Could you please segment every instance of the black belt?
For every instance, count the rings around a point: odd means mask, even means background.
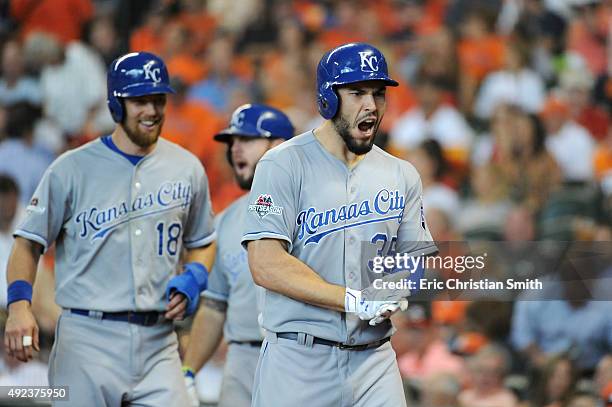
[[[320,344],[324,345],[337,347],[341,349],[352,350],[360,351],[379,347],[390,340],[390,336],[385,338],[377,341],[366,344],[354,345],[349,345],[339,342],[328,340],[321,338],[313,337],[313,344]],[[298,333],[294,332],[287,332],[283,333],[277,333],[276,336],[283,339],[296,340],[298,339]]]
[[[162,320],[160,312],[153,311],[145,312],[127,311],[125,312],[101,312],[97,318],[102,319],[125,322],[145,326],[153,326]],[[70,311],[72,314],[95,317],[95,310],[91,316],[89,310],[79,309],[71,309]]]
[[[262,341],[230,341],[227,343],[231,344],[235,344],[246,345],[253,347],[255,347],[260,348],[262,344]]]

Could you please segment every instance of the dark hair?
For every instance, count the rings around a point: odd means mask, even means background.
[[[15,180],[10,176],[6,174],[0,174],[0,194],[5,194],[12,193],[19,194],[19,188]]]
[[[544,151],[545,147],[545,143],[546,133],[542,122],[538,116],[534,114],[527,114],[527,116],[532,125],[533,131],[533,138],[532,142],[533,154],[537,155]]]
[[[420,144],[419,148],[421,148],[434,163],[434,175],[436,179],[439,179],[446,174],[448,168],[448,164],[446,160],[441,146],[439,142],[434,139],[427,139]]]
[[[18,102],[7,107],[6,110],[7,119],[6,128],[6,133],[8,138],[14,138],[21,139],[27,136],[33,129],[37,120],[41,117],[41,108],[28,102]]]

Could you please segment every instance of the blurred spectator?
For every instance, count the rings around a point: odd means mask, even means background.
[[[560,82],[561,92],[568,104],[570,117],[579,124],[587,129],[592,136],[597,140],[601,140],[606,137],[610,121],[607,113],[604,109],[593,104],[591,97],[594,84],[591,73],[587,70],[568,69],[563,72],[560,77]]]
[[[434,241],[455,241],[462,240],[462,236],[456,231],[451,220],[454,215],[449,215],[443,210],[436,208],[430,208],[424,207],[426,214],[427,224]]]
[[[469,362],[470,371],[472,379],[472,385],[460,393],[459,398],[459,405],[462,407],[512,407],[517,405],[517,399],[511,391],[504,388],[503,383],[504,377],[508,373],[510,365],[509,355],[504,349],[496,345],[488,345],[480,350]]]
[[[400,68],[404,76],[411,83],[418,83],[418,76],[420,71],[426,76],[435,78],[441,87],[453,95],[457,92],[458,86],[458,78],[456,44],[452,33],[448,28],[442,27],[436,31],[415,39],[416,45],[416,51],[408,53],[404,59],[400,62]]]
[[[209,44],[213,39],[215,30],[218,24],[217,18],[210,13],[207,9],[207,0],[179,0],[180,10],[179,14],[175,17],[173,21],[177,22],[184,26],[188,31],[191,39],[190,46],[192,54],[199,57],[204,53]]]
[[[612,353],[609,353],[602,358],[597,365],[596,371],[594,377],[595,390],[601,395],[604,400],[609,402],[612,395]]]
[[[571,396],[569,400],[562,407],[598,407],[599,402],[597,397],[591,394],[587,393],[578,393]]]
[[[144,18],[144,23],[135,29],[130,33],[129,46],[130,51],[145,51],[153,53],[157,55],[163,55],[163,32],[169,19],[168,11],[157,2],[151,2],[149,10],[143,10]]]
[[[530,113],[538,113],[543,105],[546,93],[543,81],[538,75],[527,66],[527,48],[522,44],[514,42],[506,44],[504,70],[494,72],[487,75],[480,89],[474,108],[475,115],[481,119],[488,120],[497,106],[502,103],[515,105]]]
[[[220,29],[234,34],[238,34],[251,22],[257,17],[258,13],[264,13],[270,9],[265,6],[273,7],[268,0],[244,0],[237,2],[222,0],[207,0],[207,7],[210,13],[217,19]]]
[[[598,75],[605,71],[607,62],[606,45],[605,43],[610,29],[610,20],[603,15],[603,7],[600,0],[582,0],[575,3],[574,14],[569,27],[568,34],[568,49],[577,53],[584,59],[590,71]]]
[[[334,16],[331,27],[321,32],[319,39],[325,49],[331,49],[343,44],[353,42],[365,42],[370,40],[364,35],[362,31],[357,30],[356,26],[362,18],[370,24],[378,24],[378,22],[370,19],[364,18],[360,15],[367,8],[367,4],[362,0],[340,0],[333,3],[334,8],[332,15]]]
[[[515,349],[523,353],[527,358],[531,366],[541,368],[545,366],[549,360],[559,354],[566,353],[570,356],[580,370],[589,372],[593,370],[598,362],[612,347],[612,314],[609,302],[601,301],[585,301],[547,300],[545,301],[517,301],[514,306],[511,337]],[[565,285],[581,283],[574,281],[569,281]],[[549,298],[560,298],[558,293],[556,297],[549,293]]]
[[[500,240],[506,218],[512,206],[508,198],[505,176],[496,165],[487,165],[472,169],[471,186],[473,193],[473,197],[464,202],[458,216],[456,224],[458,231],[468,239],[495,240]]]
[[[482,7],[475,7],[467,12],[460,25],[461,38],[458,44],[458,54],[460,73],[460,87],[459,98],[461,110],[468,113],[472,112],[474,98],[479,85],[488,73],[501,69],[504,62],[504,52],[505,46],[503,40],[493,32],[494,17]]]
[[[538,373],[539,373],[537,382],[534,386],[534,393],[531,398],[535,406],[550,407],[562,407],[568,401],[569,397],[573,391],[577,378],[577,372],[571,360],[566,356],[560,355],[549,360]]]
[[[5,351],[4,341],[0,341],[0,386],[48,386],[47,369],[47,365],[38,360],[37,356],[32,360],[27,363],[20,362],[15,358],[8,355]],[[6,310],[0,310],[0,332],[4,332],[7,315]]]
[[[408,159],[415,167],[420,174],[423,187],[423,204],[426,216],[429,210],[434,209],[441,209],[450,220],[459,212],[459,200],[456,192],[442,182],[447,175],[448,165],[444,157],[440,144],[435,140],[430,139],[424,141],[415,149],[409,154]]]
[[[6,309],[7,303],[7,296],[6,269],[7,263],[13,243],[13,232],[21,220],[23,213],[23,206],[19,201],[19,190],[17,185],[13,178],[4,174],[0,174],[0,309]]]
[[[595,144],[593,139],[586,129],[578,124],[570,118],[569,106],[565,101],[552,96],[546,103],[541,114],[547,134],[546,141],[546,147],[558,163],[566,181],[588,181],[594,179],[593,166],[593,159]]]
[[[498,110],[493,121],[494,142],[492,159],[500,168],[508,183],[510,197],[516,202],[520,202],[533,211],[538,211],[548,199],[553,191],[559,188],[563,178],[557,163],[545,147],[546,134],[542,123],[538,117],[532,114],[527,114],[514,107],[507,107],[504,114],[502,109]]]
[[[91,0],[13,0],[9,2],[11,15],[20,25],[21,38],[26,39],[31,33],[38,32],[43,32],[53,36],[57,40],[64,44],[71,42],[69,41],[79,40],[82,32],[82,26],[92,17],[94,10]]]
[[[52,161],[54,157],[41,149],[33,143],[33,130],[36,122],[40,116],[40,109],[24,102],[11,106],[7,110],[7,139],[0,142],[0,173],[4,173],[13,177],[19,187],[20,195],[20,202],[24,205],[28,204],[43,174]]]
[[[72,42],[65,46],[45,34],[39,33],[31,35],[25,46],[26,52],[35,57],[36,62],[41,68],[40,81],[43,95],[45,115],[54,120],[68,137],[93,137],[112,128],[113,122],[106,104],[106,69],[100,57],[82,43],[77,41]],[[46,52],[36,52],[42,49]]]
[[[396,318],[397,326],[401,332],[399,336],[394,335],[392,340],[396,348],[400,341],[406,346],[399,349],[398,365],[403,378],[412,380],[418,387],[422,389],[422,380],[439,373],[450,373],[459,378],[465,369],[463,360],[450,352],[447,345],[440,337],[437,327],[432,324],[431,313],[431,303],[418,303],[412,302],[407,310]]]
[[[2,75],[0,79],[0,104],[4,105],[8,105],[20,102],[27,102],[37,105],[41,105],[41,90],[38,80],[32,77],[26,76],[22,50],[20,43],[14,40],[9,40],[3,44],[2,53]]]
[[[314,70],[308,68],[307,59],[307,49],[306,34],[296,20],[288,20],[280,23],[279,30],[278,45],[276,49],[266,55],[263,59],[260,75],[261,84],[267,103],[281,109],[294,105],[297,97],[303,90],[311,87],[310,79],[314,74]]]
[[[191,33],[182,23],[174,22],[166,25],[162,38],[163,55],[167,63],[167,67],[172,76],[180,77],[186,84],[190,86],[199,81],[206,75],[206,68],[203,63],[198,57],[194,56],[191,45],[192,41],[192,37]]]
[[[83,40],[103,60],[104,66],[109,66],[111,62],[117,58],[121,53],[119,46],[119,41],[116,29],[113,21],[110,16],[98,16],[93,19],[87,24]]]
[[[232,64],[234,57],[234,43],[231,37],[226,34],[219,34],[210,45],[208,51],[207,60],[211,62],[207,77],[201,81],[194,84],[191,88],[188,94],[188,98],[207,104],[214,109],[216,113],[222,116],[228,115],[234,107],[235,102],[231,98],[239,92],[243,92],[248,89],[249,84],[238,76],[234,71]]]
[[[422,393],[419,405],[423,407],[458,407],[458,396],[461,389],[460,384],[456,377],[451,374],[442,373],[438,374],[435,374],[423,380]]]
[[[437,78],[423,75],[416,80],[415,89],[418,102],[418,106],[405,113],[395,123],[391,130],[390,137],[390,142],[393,147],[404,151],[416,148],[423,140],[432,139],[438,141],[451,161],[465,162],[473,139],[473,132],[460,112],[450,105],[444,102],[444,90]]]

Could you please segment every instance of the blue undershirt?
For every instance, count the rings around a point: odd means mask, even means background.
[[[122,156],[132,163],[135,167],[138,163],[144,156],[132,155],[126,153],[122,151],[116,146],[112,140],[112,139],[111,135],[108,135],[101,137],[102,142],[109,148]]]

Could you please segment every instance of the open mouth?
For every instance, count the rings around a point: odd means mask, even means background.
[[[369,136],[373,133],[376,123],[376,119],[374,118],[368,118],[359,122],[357,126],[360,131],[365,134]]]
[[[234,161],[234,165],[236,169],[240,171],[246,168],[247,168],[248,165],[246,161],[238,160],[239,161]]]

